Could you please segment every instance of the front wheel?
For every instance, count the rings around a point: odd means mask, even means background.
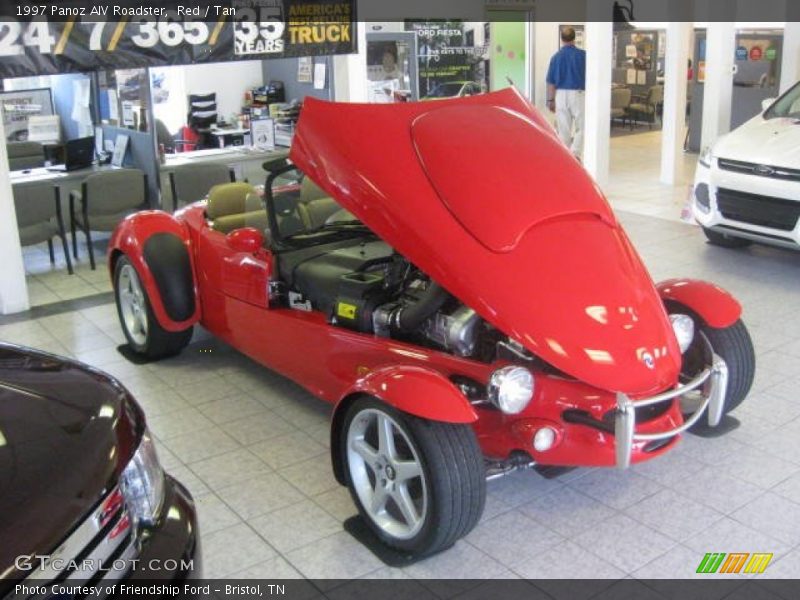
[[[743,322],[739,320],[725,328],[713,328],[695,314],[691,314],[695,324],[695,338],[683,357],[683,375],[689,376],[703,369],[707,360],[706,344],[725,361],[728,371],[728,380],[723,412],[726,414],[738,407],[745,399],[753,383],[755,372],[755,353],[749,333]],[[706,419],[701,419],[692,427],[692,431],[706,431],[710,429]],[[684,309],[673,312],[692,313]]]
[[[751,240],[725,234],[703,227],[703,231],[709,243],[718,246],[728,248],[739,248],[746,247],[752,244]]]
[[[161,327],[152,309],[151,302],[135,268],[125,255],[117,260],[114,271],[114,290],[118,314],[123,331],[129,345],[134,352],[149,359],[156,359],[177,354],[189,343],[193,330],[191,326],[185,330],[177,332],[170,332]]]
[[[375,534],[389,547],[416,556],[429,555],[449,547],[466,534],[476,525],[483,511],[486,489],[482,456],[474,433],[470,426],[429,421],[400,412],[373,398],[364,397],[354,402],[345,415],[340,445],[347,484],[361,515]]]

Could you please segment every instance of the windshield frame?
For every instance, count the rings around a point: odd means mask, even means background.
[[[800,119],[800,109],[795,113],[788,113],[789,108],[794,104],[800,102],[800,81],[792,86],[783,94],[776,99],[772,104],[762,115],[764,119],[768,120],[778,118]],[[784,109],[784,105],[787,112],[786,114],[778,114],[778,109]]]
[[[302,176],[299,181],[308,176],[304,173],[295,164],[287,164],[270,172],[265,182],[264,195],[264,203],[273,244],[288,247],[306,247],[329,242],[333,236],[340,237],[344,234],[348,236],[355,234],[361,236],[366,235],[375,236],[374,232],[361,222],[355,223],[337,224],[327,230],[323,226],[314,230],[301,231],[290,234],[283,234],[278,223],[273,192],[273,183],[280,176],[291,171],[295,171]]]

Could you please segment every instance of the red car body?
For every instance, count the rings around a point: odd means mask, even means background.
[[[112,235],[109,254],[111,272],[120,256],[127,256],[140,276],[159,324],[167,331],[179,331],[197,323],[260,363],[285,375],[326,401],[342,406],[364,392],[402,411],[433,421],[472,424],[484,456],[503,460],[521,450],[541,465],[608,466],[618,464],[614,431],[585,424],[587,419],[603,424],[620,408],[620,394],[633,401],[674,389],[679,383],[681,355],[664,302],[677,301],[714,327],[727,327],[739,319],[741,307],[728,293],[708,283],[676,279],[656,286],[597,186],[563,146],[538,112],[513,90],[438,102],[389,105],[334,104],[307,98],[289,158],[333,198],[451,294],[552,368],[535,372],[535,397],[521,413],[513,415],[470,401],[450,378],[455,374],[485,383],[502,361],[489,364],[426,347],[334,326],[325,313],[270,306],[269,285],[275,274],[272,252],[261,245],[261,235],[248,227],[225,235],[209,227],[202,201],[172,215],[158,211],[141,212],[126,219]],[[143,248],[152,235],[167,232],[180,238],[190,258],[194,299],[187,317],[175,320],[165,306]],[[663,413],[634,427],[637,435],[680,429],[684,421],[677,397]],[[633,440],[629,460],[635,463],[666,453],[680,437],[677,433],[664,443]],[[556,431],[556,442],[544,453],[532,448],[532,435],[544,425]],[[587,418],[572,422],[563,418],[570,410]]]

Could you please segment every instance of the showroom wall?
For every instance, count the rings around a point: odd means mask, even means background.
[[[316,89],[312,83],[304,83],[298,82],[298,59],[294,58],[264,60],[261,65],[263,81],[267,83],[273,80],[283,81],[285,88],[287,101],[294,99],[301,99],[307,95],[325,100],[329,100],[333,98],[331,81],[333,81],[333,57],[313,57],[314,69],[319,62],[325,64],[326,74],[324,89]]]
[[[184,70],[184,87],[186,95],[211,91],[216,92],[217,110],[219,115],[227,119],[233,113],[240,113],[244,99],[244,91],[253,87],[260,87],[264,81],[261,60],[251,61],[237,61],[190,65],[175,67]]]

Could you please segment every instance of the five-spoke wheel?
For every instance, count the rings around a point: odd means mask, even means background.
[[[347,409],[339,439],[342,462],[350,492],[363,518],[380,539],[392,548],[417,555],[431,554],[449,546],[472,529],[480,517],[485,499],[485,481],[482,456],[474,433],[469,425],[443,423],[425,420],[399,411],[371,397],[364,396],[355,400]]]

